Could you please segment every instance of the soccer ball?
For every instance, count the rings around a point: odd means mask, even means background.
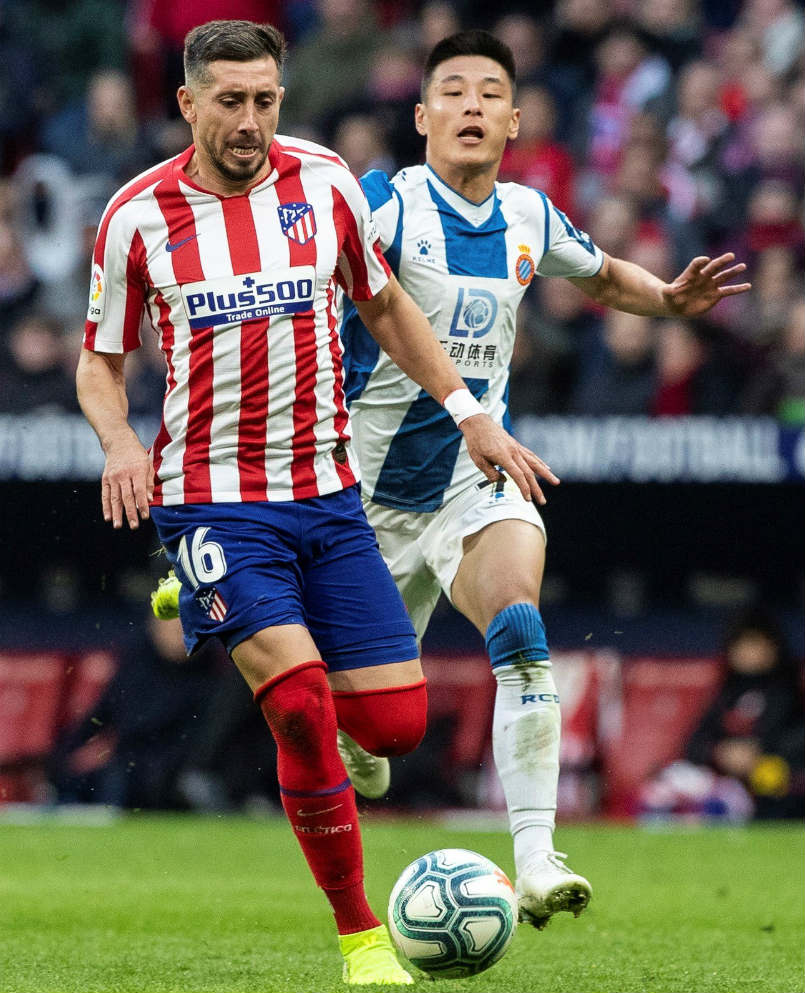
[[[405,868],[391,892],[388,911],[390,932],[397,948],[404,957],[423,971],[443,977],[470,976],[484,971],[501,958],[513,937],[518,917],[517,902],[512,884],[507,877],[491,860],[474,852],[462,849],[440,849],[421,856]]]

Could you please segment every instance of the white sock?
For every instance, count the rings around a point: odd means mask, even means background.
[[[502,783],[508,811],[510,830],[513,837],[515,864],[519,874],[530,857],[538,851],[552,851],[556,811],[561,720],[558,698],[549,662],[534,662],[496,669],[497,690],[494,711],[493,734],[493,751],[497,771]]]

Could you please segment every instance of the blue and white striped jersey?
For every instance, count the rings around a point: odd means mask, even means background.
[[[496,183],[494,191],[481,205],[468,201],[444,183],[428,165],[403,169],[391,179],[379,171],[371,171],[361,179],[379,232],[382,251],[402,285],[420,306],[469,388],[496,421],[502,423],[506,410],[508,374],[515,334],[517,308],[533,275],[577,277],[596,275],[604,259],[600,249],[540,192],[514,183]],[[480,476],[450,415],[383,354],[362,323],[352,303],[346,302],[341,332],[345,355],[345,388],[365,496],[387,506],[422,512],[433,511]]]

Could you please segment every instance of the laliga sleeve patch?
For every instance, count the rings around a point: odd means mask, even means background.
[[[89,303],[87,315],[87,320],[91,322],[97,323],[101,321],[104,314],[105,292],[106,285],[103,269],[96,262],[93,266],[89,296]]]

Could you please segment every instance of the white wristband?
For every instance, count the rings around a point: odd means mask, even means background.
[[[448,394],[443,401],[443,405],[455,422],[456,426],[460,425],[462,421],[474,415],[484,412],[480,403],[467,388],[459,388]]]

